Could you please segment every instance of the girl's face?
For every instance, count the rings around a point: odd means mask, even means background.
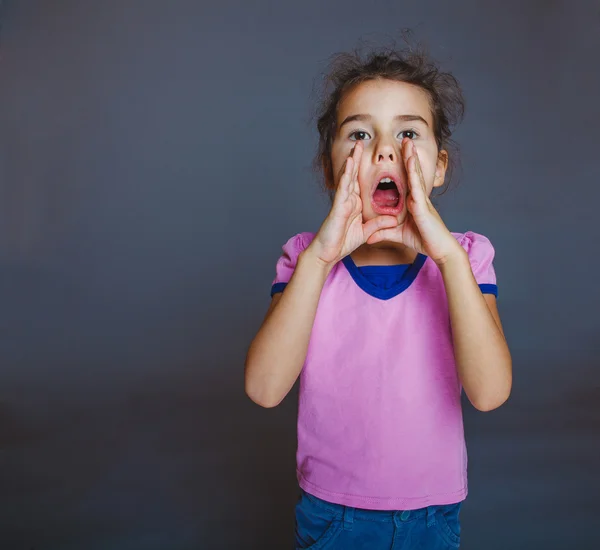
[[[434,134],[432,116],[427,93],[417,86],[398,81],[379,79],[359,84],[344,95],[338,107],[336,134],[332,145],[331,158],[334,182],[327,182],[336,188],[343,173],[346,159],[350,156],[357,141],[363,141],[364,149],[360,162],[358,178],[363,209],[363,220],[366,221],[382,214],[395,215],[401,224],[406,216],[407,174],[400,147],[404,137],[414,140],[425,181],[427,195],[431,194],[432,188],[443,185],[448,156],[444,150],[439,154]],[[386,176],[392,179],[393,183],[379,183]]]

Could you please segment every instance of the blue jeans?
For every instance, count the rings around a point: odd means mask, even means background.
[[[296,549],[347,550],[363,549],[374,550],[443,550],[459,548],[460,538],[459,514],[461,503],[445,505],[437,505],[410,511],[384,511],[368,510],[340,505],[328,502],[302,491],[302,494],[296,506]]]

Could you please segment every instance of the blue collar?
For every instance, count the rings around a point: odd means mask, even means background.
[[[418,253],[413,263],[406,270],[401,280],[395,285],[388,289],[383,289],[372,284],[361,272],[354,262],[350,255],[342,259],[342,262],[357,285],[368,294],[378,299],[387,300],[399,294],[408,288],[415,279],[427,259],[426,255]]]

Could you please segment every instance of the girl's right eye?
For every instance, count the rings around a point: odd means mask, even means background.
[[[364,131],[357,130],[357,131],[352,132],[349,136],[350,139],[354,141],[356,141],[356,139],[354,139],[351,137],[357,134],[362,134],[370,137],[368,133]],[[363,137],[358,140],[363,140],[367,138],[365,138]]]

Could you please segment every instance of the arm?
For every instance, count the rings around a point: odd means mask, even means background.
[[[373,234],[367,242],[371,244],[385,240],[402,243],[427,255],[438,265],[442,275],[448,300],[455,359],[460,380],[471,403],[479,410],[488,411],[500,406],[509,396],[512,383],[512,366],[510,354],[502,330],[494,297],[484,298],[473,273],[467,253],[448,230],[429,197],[431,189],[426,183],[421,169],[416,145],[405,137],[402,142],[402,154],[408,175],[409,195],[407,199],[408,218],[396,228],[379,230]],[[447,154],[440,155],[433,185],[438,186],[443,183]]]
[[[494,295],[482,294],[473,274],[466,251],[460,246],[456,253],[439,266],[444,282],[448,301],[455,356],[459,377],[469,401],[479,410],[488,411],[496,408],[506,401],[510,393],[512,384],[512,365],[511,356],[503,332]]]
[[[317,259],[309,247],[299,255],[298,262],[293,274],[283,293],[274,295],[265,319],[248,350],[245,366],[245,389],[248,396],[255,402],[264,407],[273,407],[279,404],[290,390],[298,377],[303,366],[322,288],[332,266],[327,266]]]
[[[245,389],[249,397],[258,404],[267,407],[273,407],[280,403],[290,390],[303,367],[322,289],[328,275],[337,262],[364,243],[376,230],[397,225],[396,217],[380,216],[363,223],[358,174],[363,145],[358,141],[346,162],[336,184],[336,192],[331,210],[312,242],[299,256],[283,295],[274,298],[261,327],[249,348],[245,365]]]

